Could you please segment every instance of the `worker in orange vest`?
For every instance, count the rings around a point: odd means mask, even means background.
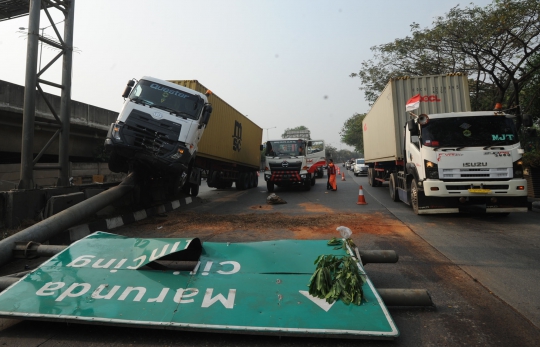
[[[328,178],[329,182],[328,182],[332,189],[332,191],[336,191],[337,190],[336,177],[336,168],[333,162],[333,159],[328,159],[328,170],[327,168]]]

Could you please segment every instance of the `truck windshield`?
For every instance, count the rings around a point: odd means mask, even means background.
[[[305,155],[305,142],[301,140],[278,140],[274,141],[269,141],[266,143],[266,147],[265,156],[294,156]]]
[[[140,80],[129,95],[129,99],[135,102],[143,104],[148,106],[158,108],[173,113],[177,116],[192,119],[198,119],[202,107],[204,103],[202,98],[197,95],[190,94],[180,90],[168,87],[158,83],[145,80]]]
[[[513,119],[502,116],[477,116],[475,117],[458,117],[452,118],[430,119],[428,123],[422,127],[422,144],[426,146],[435,147],[457,147],[509,145],[518,143],[518,134]]]

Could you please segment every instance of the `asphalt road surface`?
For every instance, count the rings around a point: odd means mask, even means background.
[[[433,299],[434,307],[390,307],[389,311],[400,331],[400,336],[392,341],[366,341],[304,337],[284,337],[141,329],[53,322],[24,321],[0,331],[0,346],[285,346],[459,346],[537,346],[540,339],[540,300],[537,294],[540,281],[540,213],[530,212],[503,217],[464,215],[416,216],[407,205],[391,201],[386,187],[373,188],[368,186],[366,177],[353,177],[352,172],[346,172],[344,181],[338,180],[338,191],[326,191],[326,178],[320,179],[310,191],[277,188],[274,192],[288,204],[266,205],[267,190],[264,181],[260,179],[259,187],[245,191],[208,189],[203,181],[199,197],[188,207],[109,231],[131,237],[200,237],[203,241],[224,242],[257,241],[279,239],[317,239],[326,240],[339,235],[334,229],[341,224],[353,229],[353,239],[360,249],[393,249],[399,254],[399,262],[395,264],[366,264],[366,271],[376,288],[426,288]],[[367,205],[356,205],[361,184]]]

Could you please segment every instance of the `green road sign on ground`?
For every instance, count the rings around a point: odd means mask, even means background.
[[[365,299],[360,306],[346,305],[340,301],[329,304],[308,294],[308,282],[315,269],[314,260],[321,254],[345,255],[344,249],[336,250],[325,241],[306,241],[288,240],[242,243],[204,243],[197,266],[191,271],[180,271],[172,269],[152,269],[147,266],[187,247],[192,239],[150,239],[130,238],[103,232],[97,232],[73,244],[0,294],[0,316],[27,319],[41,319],[190,330],[288,335],[364,338],[394,338],[400,334],[369,278],[363,287]]]

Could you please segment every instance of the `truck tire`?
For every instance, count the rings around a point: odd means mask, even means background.
[[[128,173],[129,167],[129,166],[125,160],[125,159],[113,152],[112,154],[111,152],[108,162],[108,166],[109,170],[115,173]]]
[[[245,190],[249,188],[249,173],[240,173],[238,178],[236,182],[236,186],[237,190]]]
[[[182,185],[181,190],[184,194],[189,195],[190,195],[190,191],[191,189],[190,184],[189,182],[185,182],[183,186]]]
[[[248,173],[245,173],[245,178],[247,182],[247,189],[250,189],[254,187],[253,176],[254,175],[250,172],[246,172]]]
[[[274,190],[274,183],[273,183],[269,181],[267,181],[267,191],[269,192],[273,192]]]
[[[303,186],[305,191],[309,191],[311,188],[312,184],[311,183],[311,179],[309,178],[305,178],[307,179],[303,182]]]
[[[213,171],[210,176],[207,182],[208,187],[215,188],[219,188],[218,179],[219,181],[219,176],[217,171]]]
[[[413,179],[411,183],[411,193],[410,191],[411,197],[411,205],[415,214],[418,215],[419,205],[418,207],[419,195],[420,193],[418,189],[417,183],[415,179]]]
[[[376,186],[375,183],[376,181],[374,179],[374,169],[372,168],[368,168],[368,182],[370,186],[374,187]]]
[[[314,186],[316,182],[316,179],[315,174],[311,180],[311,186]]]
[[[390,176],[389,182],[389,186],[390,196],[394,202],[398,202],[399,201],[399,197],[397,188],[396,186],[397,176],[395,173],[391,173]]]
[[[199,191],[199,185],[197,184],[189,184],[191,187],[191,192],[190,194],[192,197],[196,197],[198,195]]]
[[[254,187],[258,187],[259,183],[259,177],[258,172],[254,172]]]

